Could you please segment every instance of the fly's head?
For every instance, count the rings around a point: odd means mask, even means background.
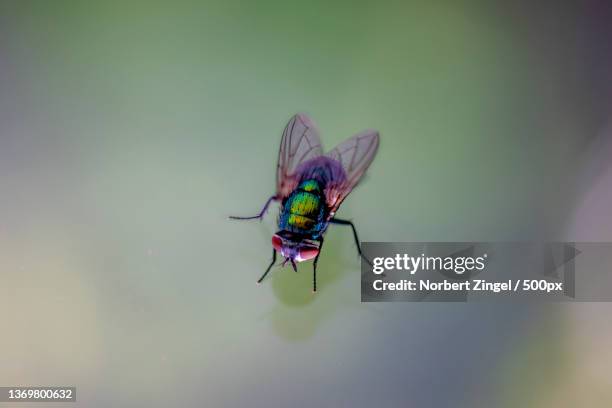
[[[285,258],[283,265],[290,261],[295,271],[296,267],[296,262],[301,262],[313,259],[318,255],[320,246],[319,242],[308,239],[300,238],[293,235],[287,234],[281,231],[273,235],[272,240],[272,244],[275,250]]]

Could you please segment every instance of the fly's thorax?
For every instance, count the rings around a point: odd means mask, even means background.
[[[320,193],[321,191],[321,187],[320,182],[314,179],[309,179],[311,180],[305,180],[301,182],[298,186],[298,190],[301,190],[307,192],[316,193]]]
[[[279,221],[279,227],[292,232],[301,233],[315,232],[321,230],[325,214],[325,200],[320,183],[317,180],[312,179],[302,181],[294,191],[289,196],[283,205]]]

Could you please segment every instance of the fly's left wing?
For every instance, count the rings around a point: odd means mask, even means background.
[[[372,130],[366,130],[348,139],[326,154],[326,156],[340,163],[346,175],[346,179],[329,184],[325,191],[327,202],[330,208],[330,218],[334,214],[342,202],[346,197],[358,183],[375,157],[379,144],[379,132]]]
[[[313,158],[323,154],[322,147],[317,129],[314,123],[306,114],[298,113],[291,118],[284,130],[279,151],[277,170],[277,187],[276,198],[282,199],[288,196],[297,186],[298,180],[294,177],[296,168],[302,163]]]

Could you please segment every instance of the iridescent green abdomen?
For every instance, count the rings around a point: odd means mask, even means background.
[[[296,190],[292,192],[285,202],[280,215],[279,224],[279,229],[301,234],[308,235],[316,237],[323,227],[325,207],[324,197],[319,184],[316,180],[306,180],[301,183]]]

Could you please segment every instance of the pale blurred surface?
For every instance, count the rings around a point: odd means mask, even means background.
[[[269,262],[276,207],[262,223],[229,222],[226,216],[255,214],[273,191],[275,162],[281,130],[292,113],[305,110],[318,122],[326,148],[367,127],[381,131],[381,148],[365,182],[344,203],[338,215],[354,220],[364,241],[612,240],[610,143],[611,99],[610,11],[605,2],[499,4],[466,2],[289,3],[1,1],[0,6],[0,244],[0,318],[4,324],[0,341],[0,385],[76,385],[79,407],[253,406],[534,407],[609,406],[612,327],[607,304],[488,305],[470,304],[360,304],[359,265],[350,231],[331,227],[319,265],[319,294],[310,295],[311,264],[300,265],[299,274],[277,268],[259,288],[255,282]]]

